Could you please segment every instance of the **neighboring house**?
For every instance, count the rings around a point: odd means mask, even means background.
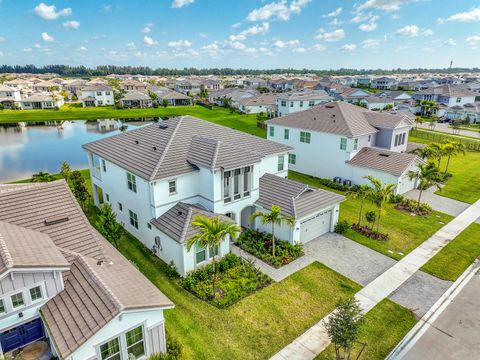
[[[260,94],[257,90],[253,89],[244,89],[230,88],[226,88],[221,90],[209,93],[208,95],[208,99],[210,103],[214,103],[219,106],[223,106],[223,99],[228,98],[232,100],[232,106],[236,108],[240,108],[240,102],[246,99],[254,97]]]
[[[114,93],[113,89],[109,86],[98,83],[94,83],[96,84],[86,85],[80,92],[80,96],[79,98],[82,102],[83,107],[92,107],[110,105],[114,105]]]
[[[356,88],[349,88],[343,89],[343,88],[338,92],[332,92],[332,94],[331,95],[336,97],[337,99],[351,103],[355,103],[372,95],[371,93],[365,90]]]
[[[397,101],[411,100],[412,96],[408,93],[404,91],[386,91],[376,94],[377,96],[384,97],[388,98],[392,100]]]
[[[167,100],[169,106],[189,105],[193,104],[192,103],[192,99],[188,96],[179,92],[170,89],[165,87],[155,86],[151,88],[151,92],[157,96],[157,101],[160,106],[164,102],[162,101]]]
[[[288,79],[269,79],[267,85],[272,89],[276,91],[286,91],[295,89],[293,81]]]
[[[381,77],[379,78],[373,79],[371,82],[371,88],[383,90],[387,90],[392,89],[396,87],[398,83],[396,79],[388,77]]]
[[[53,95],[49,93],[35,93],[30,96],[21,100],[20,103],[22,110],[43,109],[50,109],[59,108],[64,105],[64,100],[62,96],[58,94]]]
[[[81,79],[76,79],[72,80],[68,80],[63,83],[63,88],[67,91],[73,94],[78,97],[79,96],[82,89],[86,86],[87,82],[87,80]]]
[[[16,79],[9,80],[4,82],[3,85],[20,90],[20,91],[31,90],[32,85],[33,83],[25,79],[20,78],[16,78]]]
[[[275,114],[275,103],[276,95],[272,93],[265,93],[257,96],[251,97],[244,99],[239,102],[239,110],[245,113],[252,114],[264,113],[268,117],[273,117]]]
[[[356,82],[357,86],[363,86],[370,87],[372,82],[372,81],[371,77],[367,76],[363,77],[362,76],[358,76],[357,78],[356,76]]]
[[[261,197],[260,178],[266,174],[287,177],[287,154],[290,147],[192,117],[184,116],[166,120],[159,124],[154,124],[90,143],[83,146],[88,154],[92,180],[94,201],[98,204],[102,192],[104,201],[111,203],[119,221],[123,222],[127,230],[136,236],[165,262],[174,264],[181,275],[209,262],[213,256],[223,256],[229,252],[229,239],[225,240],[217,250],[195,247],[188,251],[184,243],[193,233],[191,222],[197,213],[209,216],[226,216],[242,227],[251,227],[250,216],[257,208],[255,203]]]
[[[145,93],[139,91],[133,90],[128,90],[122,97],[119,101],[120,107],[131,108],[148,108],[152,107],[152,101],[149,95]]]
[[[325,92],[326,91],[320,90],[302,90],[304,91],[289,92],[287,93],[277,94],[276,101],[276,110],[277,116],[284,116],[296,112],[301,111],[314,106],[328,102],[332,101],[334,99]]]
[[[9,109],[10,109],[19,105],[21,100],[21,94],[19,89],[3,85],[0,84],[0,104],[2,104],[4,108]]]
[[[35,84],[34,83],[32,87],[33,91],[38,92],[46,92],[50,91],[51,88],[55,88],[59,90],[63,89],[62,88],[61,84],[52,80],[47,80],[49,81],[43,81]]]
[[[133,90],[146,92],[148,87],[148,84],[135,80],[126,80],[121,83],[121,88],[124,90],[129,91]]]
[[[267,87],[268,85],[268,81],[264,79],[258,78],[247,78],[243,80],[243,85],[246,87],[252,88],[263,87]]]
[[[396,192],[402,194],[414,188],[415,182],[409,180],[407,175],[409,170],[414,170],[418,160],[405,153],[408,141],[408,134],[413,125],[410,118],[397,114],[370,111],[361,107],[344,102],[332,102],[286,116],[273,119],[268,121],[267,139],[294,147],[289,154],[289,166],[292,170],[318,177],[331,179],[339,178],[347,184],[362,184],[368,182],[363,177],[367,175],[374,175],[384,182],[394,183],[396,187]],[[361,152],[363,157],[371,157],[370,166],[360,165],[354,160]],[[400,163],[409,165],[401,168],[401,175],[397,166]],[[383,159],[382,167],[377,165],[382,162],[377,159]],[[370,151],[365,150],[365,155],[362,149],[374,149]],[[392,157],[389,153],[396,153]]]
[[[474,92],[462,85],[443,85],[419,91],[412,95],[412,99],[419,101],[424,100],[433,101],[440,105],[437,114],[440,117],[444,116],[448,109],[457,106],[465,106],[463,105],[474,103],[477,93]],[[421,110],[419,105],[417,112]]]
[[[180,80],[175,82],[174,86],[174,90],[181,93],[186,94],[198,94],[201,90],[201,84],[199,81],[195,80]]]
[[[461,120],[476,124],[476,123],[480,123],[480,102],[476,102],[472,103],[468,103],[464,105],[456,105],[445,110],[445,114],[444,115],[446,119],[453,120]]]
[[[42,355],[41,359],[57,358],[75,360],[146,358],[152,354],[166,351],[165,329],[163,311],[173,307],[173,303],[163,294],[91,226],[64,180],[47,183],[0,185],[0,237],[2,245],[0,249],[0,334],[1,354],[9,358],[9,354],[37,341],[46,341],[49,347],[47,354]]]
[[[362,99],[358,101],[360,104],[364,104],[368,110],[383,110],[386,108],[394,109],[394,101],[391,99],[389,99],[386,97],[370,96]]]
[[[201,85],[200,86],[202,90],[212,91],[216,91],[222,89],[223,87],[223,82],[221,79],[211,78],[206,78],[208,79],[203,79],[200,81]]]

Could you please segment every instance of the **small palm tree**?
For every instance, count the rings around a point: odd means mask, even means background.
[[[217,249],[226,238],[229,237],[235,239],[240,231],[240,228],[234,223],[230,221],[222,219],[220,216],[209,218],[205,216],[199,215],[194,218],[191,225],[199,231],[199,232],[187,240],[186,246],[189,252],[195,244],[203,248]],[[215,255],[212,258],[212,293],[214,299],[215,297],[216,262]]]
[[[436,159],[437,163],[437,167],[440,168],[440,164],[443,157],[445,153],[445,144],[435,142],[428,145],[431,149],[432,154],[431,157]]]
[[[378,210],[377,225],[377,233],[380,229],[381,214],[383,209],[383,205],[390,197],[390,196],[394,194],[395,184],[384,184],[378,179],[372,176],[366,176],[365,179],[369,180],[372,185],[372,189],[369,193],[369,197],[373,203],[377,206]]]
[[[271,224],[272,228],[272,254],[275,258],[275,225],[279,225],[286,224],[293,227],[295,223],[295,219],[292,217],[286,215],[282,215],[280,206],[272,205],[271,211],[267,213],[259,211],[253,213],[250,218],[251,222],[257,218],[260,218],[262,225]]]
[[[371,190],[372,190],[369,186],[364,184],[365,185],[359,185],[355,192],[354,190],[348,192],[347,195],[348,196],[353,199],[360,199],[360,207],[359,214],[358,225],[361,225],[362,218],[363,212],[363,207],[365,199],[367,199]]]
[[[447,161],[444,173],[446,174],[448,170],[449,165],[451,156],[458,156],[456,155],[461,154],[465,155],[465,145],[462,143],[454,141],[448,140],[446,140],[443,149],[444,155],[447,156]]]
[[[433,186],[437,187],[437,189],[440,189],[439,170],[435,163],[430,161],[426,164],[418,164],[418,171],[409,171],[408,174],[410,180],[417,179],[418,183],[417,187],[419,191],[419,194],[417,202],[417,212],[420,208],[422,192],[427,189]]]

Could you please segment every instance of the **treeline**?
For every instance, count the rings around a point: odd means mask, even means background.
[[[77,77],[105,76],[110,74],[153,75],[162,76],[213,75],[220,76],[243,75],[250,75],[254,76],[280,74],[294,74],[298,75],[313,74],[321,76],[334,75],[345,75],[349,76],[358,75],[381,75],[398,74],[421,73],[437,73],[450,74],[462,72],[480,72],[480,68],[460,68],[430,69],[422,68],[385,70],[383,69],[347,69],[329,70],[295,69],[290,68],[282,69],[271,69],[267,70],[253,69],[213,68],[206,69],[188,68],[179,69],[161,68],[152,69],[146,66],[126,66],[104,65],[91,68],[83,66],[53,65],[47,65],[40,67],[33,65],[2,65],[0,68],[0,73],[26,73],[39,74],[54,73],[62,76]]]

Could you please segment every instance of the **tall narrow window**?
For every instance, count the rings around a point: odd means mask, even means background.
[[[102,168],[103,172],[106,172],[106,163],[104,159],[101,160]]]
[[[211,258],[218,255],[218,246],[214,246],[216,247],[209,247],[209,258]]]
[[[240,191],[241,191],[240,187],[241,169],[238,169],[234,170],[233,186],[234,190],[234,200],[236,200],[240,198],[241,196]]]
[[[275,130],[273,126],[270,126],[269,129],[269,134],[272,138],[274,135],[274,130]]]
[[[295,165],[296,163],[296,154],[294,154],[290,153],[289,155],[288,162],[289,160],[289,164]]]
[[[197,244],[195,248],[196,252],[195,255],[196,264],[198,264],[204,262],[206,259],[206,252],[205,248],[202,247]]]
[[[398,144],[398,140],[399,136],[398,133],[396,136],[395,134],[395,139],[394,144],[395,148]]]
[[[134,359],[137,359],[145,355],[145,348],[143,332],[143,326],[139,326],[126,333],[127,352],[129,360],[133,356]]]
[[[300,101],[299,106],[302,107],[303,107],[303,101]]]
[[[310,100],[312,101],[309,101],[309,107],[313,107],[315,105],[315,101],[314,100]]]
[[[129,218],[131,226],[136,227],[134,228],[138,229],[138,218],[137,214],[130,210],[129,211]]]
[[[224,171],[224,182],[223,186],[224,192],[224,202],[226,203],[231,201],[230,187],[231,177],[231,173],[230,171],[226,171],[225,173]]]
[[[127,172],[127,181],[128,189],[136,193],[137,191],[136,183],[136,179],[135,175],[132,174]]]
[[[347,139],[345,138],[341,138],[340,149],[342,150],[346,150],[347,146]]]
[[[3,299],[0,299],[0,314],[2,314],[6,312],[5,305]]]
[[[284,129],[284,139],[288,140],[289,138],[289,129]]]
[[[100,348],[101,359],[104,360],[121,360],[120,347],[119,338],[115,338],[101,345]]]
[[[177,192],[176,185],[176,181],[174,180],[170,180],[168,184],[169,184],[169,192],[170,196],[171,194],[175,194]]]
[[[243,196],[249,196],[250,194],[250,178],[251,170],[250,166],[248,166],[244,168],[243,173]]]
[[[355,138],[354,141],[353,145],[353,149],[354,151],[358,149],[358,138]]]
[[[284,155],[280,155],[279,157],[278,155],[278,163],[277,170],[279,171],[283,171],[284,169]]]

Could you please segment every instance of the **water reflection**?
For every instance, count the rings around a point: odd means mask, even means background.
[[[130,119],[108,119],[61,121],[9,123],[0,124],[0,182],[6,182],[30,177],[34,173],[41,171],[52,173],[58,172],[61,161],[65,160],[71,164],[72,168],[77,169],[86,168],[88,164],[86,155],[80,145],[106,136],[110,136],[126,130],[130,130],[150,122],[159,120],[159,118],[132,118]]]

